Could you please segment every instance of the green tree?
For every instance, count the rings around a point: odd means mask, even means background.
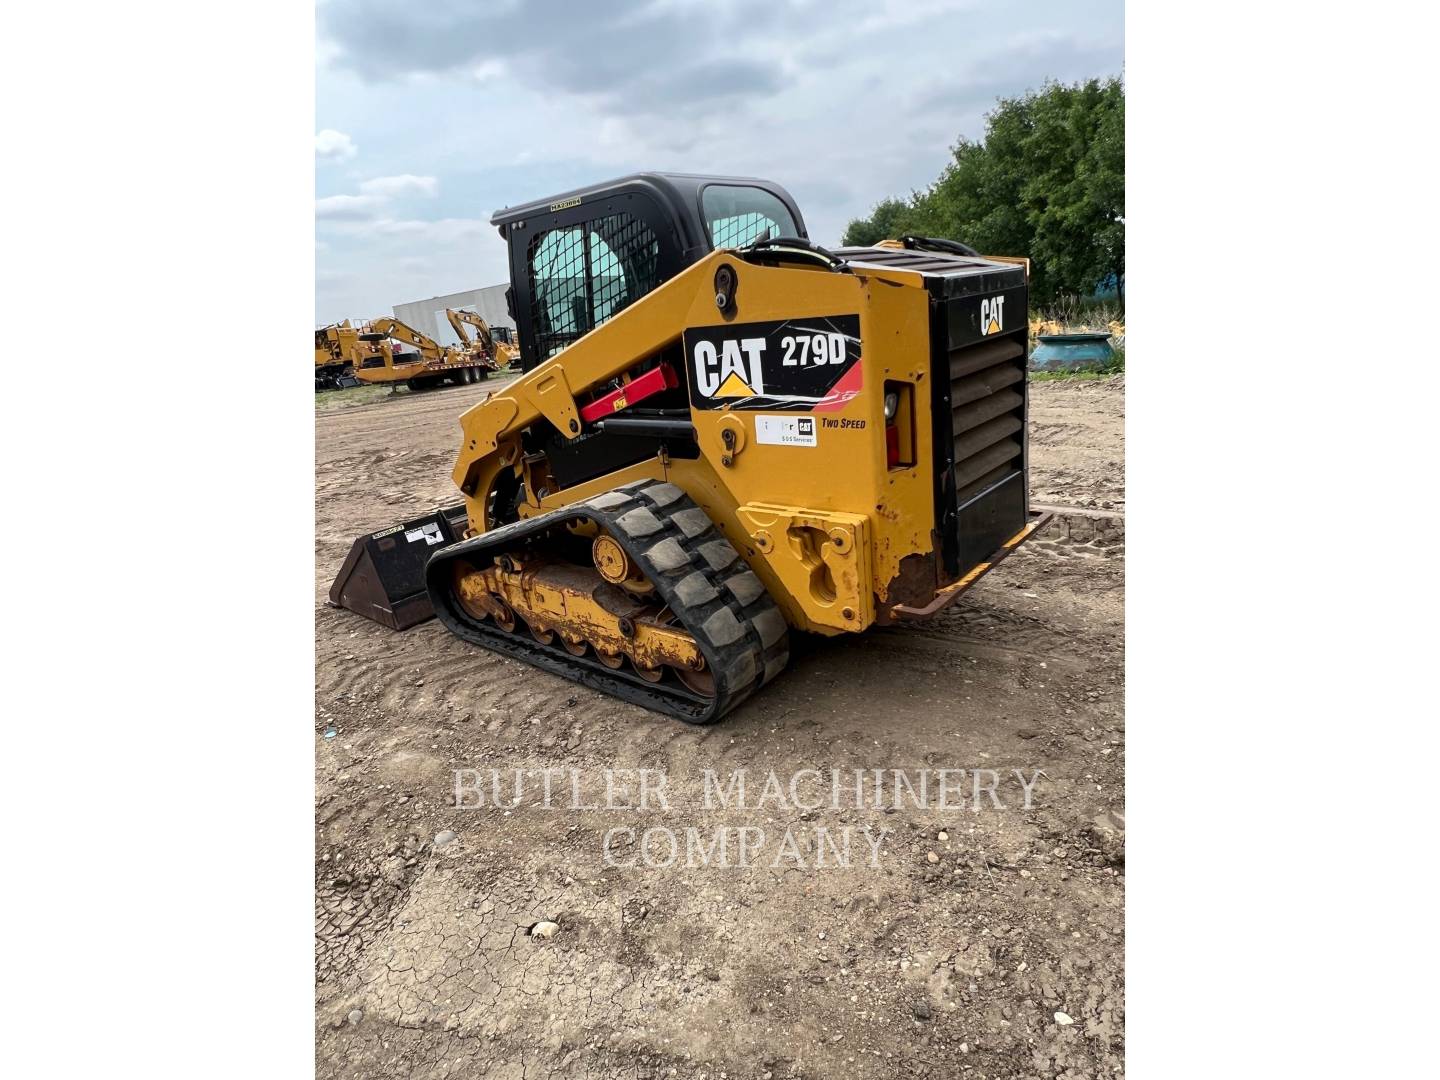
[[[871,246],[882,239],[895,238],[904,233],[905,229],[903,221],[910,213],[910,208],[906,203],[896,199],[885,199],[875,206],[869,218],[851,221],[842,240],[843,246]]]
[[[1002,99],[987,117],[984,138],[980,143],[961,138],[953,149],[952,160],[930,187],[904,202],[890,198],[878,204],[870,218],[851,222],[845,234],[846,243],[870,243],[909,232],[955,239],[992,254],[1025,255],[1032,259],[1031,290],[1043,302],[1063,293],[1086,295],[1113,275],[1118,283],[1124,275],[1124,88],[1118,78],[1072,85],[1051,84],[1016,99]]]

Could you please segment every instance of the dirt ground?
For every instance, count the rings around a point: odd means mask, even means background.
[[[316,786],[317,1070],[319,1077],[676,1078],[1111,1077],[1123,1074],[1123,378],[1032,384],[1032,501],[1069,512],[931,623],[844,639],[795,642],[789,671],[717,726],[694,729],[458,641],[432,621],[400,635],[323,603],[330,581],[355,536],[456,500],[449,474],[458,446],[457,417],[486,386],[387,395],[350,408],[332,400],[316,413]],[[707,800],[706,769],[725,787],[744,769],[747,802]],[[510,798],[515,770],[532,770],[518,807],[496,807],[490,771],[503,770],[499,795]],[[554,799],[544,806],[535,787],[543,769],[557,770]],[[928,791],[891,797],[897,774]],[[639,802],[639,769],[663,796]],[[703,862],[723,837],[729,866]]]

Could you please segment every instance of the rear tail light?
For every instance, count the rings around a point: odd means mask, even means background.
[[[913,386],[909,382],[887,381],[884,385],[883,408],[887,468],[891,469],[912,467],[915,462],[915,442],[913,396]]]
[[[900,447],[899,430],[892,420],[887,420],[886,435],[887,468],[894,468],[900,465]]]

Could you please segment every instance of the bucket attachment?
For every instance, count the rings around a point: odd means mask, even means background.
[[[425,566],[432,553],[463,538],[468,522],[463,503],[356,539],[329,592],[330,605],[345,608],[395,630],[404,630],[433,617],[434,613],[425,585]]]

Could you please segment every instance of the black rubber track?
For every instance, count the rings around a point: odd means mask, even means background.
[[[714,723],[781,672],[789,658],[788,625],[761,582],[703,510],[673,484],[646,479],[527,520],[516,522],[437,551],[426,564],[427,589],[438,619],[458,637],[644,707],[695,724]],[[544,646],[525,633],[522,620],[509,634],[489,620],[476,620],[459,605],[453,586],[452,564],[461,560],[482,571],[506,551],[520,551],[559,527],[583,517],[594,520],[619,541],[699,647],[716,682],[715,698],[703,698],[684,687],[670,672],[661,683],[649,683],[627,669],[608,669],[591,653],[575,658],[557,643]]]

